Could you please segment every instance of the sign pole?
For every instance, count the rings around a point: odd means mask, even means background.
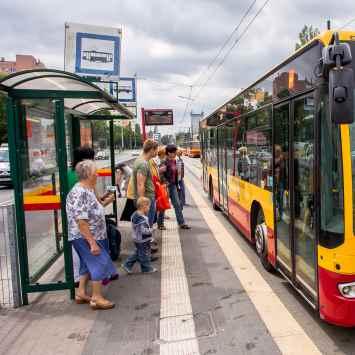
[[[146,139],[146,129],[145,124],[144,113],[144,109],[142,106],[141,111],[141,115],[142,125],[142,129],[143,143]]]

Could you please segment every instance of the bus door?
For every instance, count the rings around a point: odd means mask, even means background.
[[[295,284],[300,287],[311,299],[315,300],[317,295],[316,288],[316,250],[314,200],[314,154],[315,150],[314,133],[315,111],[313,93],[281,106],[275,107],[274,112],[274,174],[275,212],[277,223],[277,246],[278,260]]]
[[[225,135],[226,129],[223,127],[219,127],[217,130],[218,138],[217,136],[218,158],[218,170],[219,192],[219,200],[220,206],[224,211],[228,211],[228,200],[227,191],[228,193],[227,184],[226,149],[226,139]]]

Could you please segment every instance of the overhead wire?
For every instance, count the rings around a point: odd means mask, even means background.
[[[211,69],[232,39],[239,29],[242,24],[249,14],[257,1],[258,0],[253,0],[248,7],[244,13],[238,24],[235,26],[233,30],[223,43],[221,47],[219,49],[217,53],[209,64],[203,69],[198,77],[193,83],[190,87],[189,97],[188,98],[185,107],[183,115],[180,122],[184,122],[187,112],[190,106],[192,101],[193,101],[192,96],[193,87],[199,86],[198,85],[198,83],[202,77],[206,74],[208,74],[209,70]]]
[[[343,29],[352,23],[355,22],[355,18],[353,18],[353,19],[345,23],[344,25],[339,28],[339,30],[342,30]]]
[[[226,47],[240,27],[254,6],[257,0],[253,0],[243,15],[241,19],[237,25],[235,26],[233,30],[224,42],[220,48],[218,52],[209,64],[202,70],[197,79],[193,82],[192,86],[198,86],[197,84],[202,77],[207,73],[217,60],[220,55]]]
[[[237,37],[232,45],[218,64],[215,68],[215,69],[210,75],[200,88],[196,95],[193,99],[195,100],[201,93],[205,88],[216,73],[222,66],[232,51],[248,31],[251,26],[264,9],[270,1],[271,0],[266,0],[263,4],[248,23],[247,25],[239,36]]]

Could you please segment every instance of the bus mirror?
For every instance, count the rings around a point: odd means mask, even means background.
[[[354,107],[353,103],[354,99],[353,96],[354,84],[353,86],[354,79],[353,70],[350,68],[339,67],[341,68],[332,68],[329,73],[329,98],[330,106],[329,104],[331,121],[337,124],[353,123],[354,118]]]

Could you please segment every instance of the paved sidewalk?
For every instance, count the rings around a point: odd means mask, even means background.
[[[14,310],[0,310],[0,354],[14,355],[31,354],[41,355],[64,354],[159,354],[159,347],[156,343],[158,335],[160,304],[160,273],[145,275],[139,274],[133,275],[127,275],[120,268],[120,279],[106,287],[106,293],[108,298],[116,302],[115,309],[107,311],[93,311],[86,305],[77,305],[69,300],[68,292],[54,292],[41,295],[35,299],[30,300],[31,305]],[[125,259],[131,247],[131,238],[127,227],[121,228],[123,242],[122,259]],[[54,268],[51,272],[53,279],[58,279],[62,272]]]
[[[60,292],[43,294],[31,301],[31,305],[17,310],[0,312],[0,354],[21,355],[33,354],[38,355],[66,354],[145,355],[165,354],[198,355],[219,354],[223,355],[246,354],[278,354],[279,350],[216,240],[215,235],[205,223],[199,206],[194,204],[189,192],[186,197],[190,205],[183,210],[187,221],[192,227],[191,231],[179,230],[176,223],[174,213],[169,211],[170,218],[167,222],[168,231],[156,233],[160,251],[157,265],[159,272],[147,275],[140,274],[128,275],[121,270],[121,279],[110,284],[106,290],[108,298],[116,302],[116,308],[108,311],[93,311],[86,305],[77,305],[69,300],[67,292]],[[129,229],[127,225],[120,228],[123,236],[123,249],[122,258],[125,259],[132,244]],[[58,279],[62,270],[52,270],[52,275]]]

